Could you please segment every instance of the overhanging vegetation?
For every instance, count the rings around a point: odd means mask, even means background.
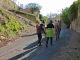
[[[76,19],[78,16],[78,9],[80,9],[79,4],[80,6],[80,0],[76,0],[78,1],[74,1],[72,5],[69,7],[62,10],[61,18],[63,22],[67,25],[67,28],[69,28],[72,21]]]

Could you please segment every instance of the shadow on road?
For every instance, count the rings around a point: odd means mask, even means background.
[[[27,46],[28,47],[23,48],[23,50],[30,49],[38,45],[37,44],[38,41],[36,41],[32,43]],[[45,38],[43,38],[41,42],[43,43],[45,40]]]
[[[33,50],[38,48],[37,43],[37,41],[34,42],[30,44],[24,48],[22,49],[24,50],[28,50],[24,52],[13,57],[8,60],[17,60],[27,54],[33,51]],[[43,42],[45,38],[43,38],[42,41]]]
[[[71,32],[68,30],[63,29],[62,31],[61,29],[61,35],[59,40],[57,40],[59,41],[54,40],[55,38],[53,39],[54,41],[53,42],[53,46],[50,45],[50,43],[48,48],[45,47],[45,40],[43,37],[42,42],[42,46],[38,48],[36,45],[37,43],[37,41],[34,42],[22,49],[25,50],[26,50],[26,51],[9,59],[10,60],[17,60],[26,55],[29,53],[31,54],[28,55],[30,56],[27,56],[21,60],[51,60],[56,56],[60,55],[61,47],[65,47],[68,43],[66,43],[70,40]],[[29,52],[33,52],[31,53]]]
[[[22,53],[11,58],[8,60],[17,60],[30,52],[37,48],[38,47],[35,47],[31,49]]]
[[[66,30],[67,29],[62,29],[61,33],[60,38],[57,42],[54,37],[53,41],[53,45],[52,47],[49,43],[48,46],[50,47],[46,48],[44,42],[43,45],[32,53],[28,56],[21,60],[54,60],[52,59],[56,56],[60,56],[61,48],[66,46],[68,43],[66,43],[70,40],[71,34],[71,33],[68,29]]]
[[[26,35],[20,36],[22,37],[26,37],[36,35],[36,33],[28,35]]]

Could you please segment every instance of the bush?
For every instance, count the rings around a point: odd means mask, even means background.
[[[0,32],[4,31],[4,27],[2,26],[0,26]]]
[[[9,22],[6,22],[4,26],[6,30],[7,29],[10,33],[11,34],[12,34],[19,31],[19,30],[23,30],[25,28],[23,24],[18,22],[18,21],[13,19],[15,18],[11,15],[8,15]]]
[[[72,5],[68,8],[63,9],[62,12],[61,17],[62,21],[67,25],[68,29],[72,21],[76,19],[78,16],[78,11],[80,3],[80,0],[76,0],[78,1],[74,1]]]

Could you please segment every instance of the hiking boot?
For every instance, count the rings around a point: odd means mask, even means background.
[[[38,46],[41,46],[41,43],[39,43]]]
[[[51,47],[53,45],[51,42]]]
[[[48,47],[48,44],[46,44],[46,47]]]
[[[59,37],[58,38],[59,40]]]
[[[38,45],[41,46],[41,44]]]
[[[56,41],[58,41],[58,38],[56,38]]]

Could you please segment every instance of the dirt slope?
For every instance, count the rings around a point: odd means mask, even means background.
[[[36,30],[35,30],[35,23],[28,19],[27,18],[15,13],[8,10],[18,10],[19,6],[16,5],[14,2],[11,1],[11,0],[0,0],[0,47],[1,47],[7,44],[8,42],[10,42],[10,41],[14,41],[16,38],[19,38],[21,36],[25,34],[29,35],[28,34],[32,34],[35,33]],[[12,27],[7,28],[6,30],[5,25],[8,27],[7,24],[9,25],[9,22],[10,24],[13,24],[12,26],[16,24],[14,22],[17,22],[17,24],[26,27],[21,30],[18,29],[18,33],[15,34],[15,35],[12,35],[9,33],[9,29],[11,29]],[[15,26],[16,28],[17,26]],[[12,31],[10,31],[12,33]],[[5,35],[7,35],[5,36]],[[11,21],[10,21],[11,20]],[[13,23],[14,23],[14,24]],[[20,26],[19,26],[20,27]],[[14,33],[14,32],[13,32]]]

